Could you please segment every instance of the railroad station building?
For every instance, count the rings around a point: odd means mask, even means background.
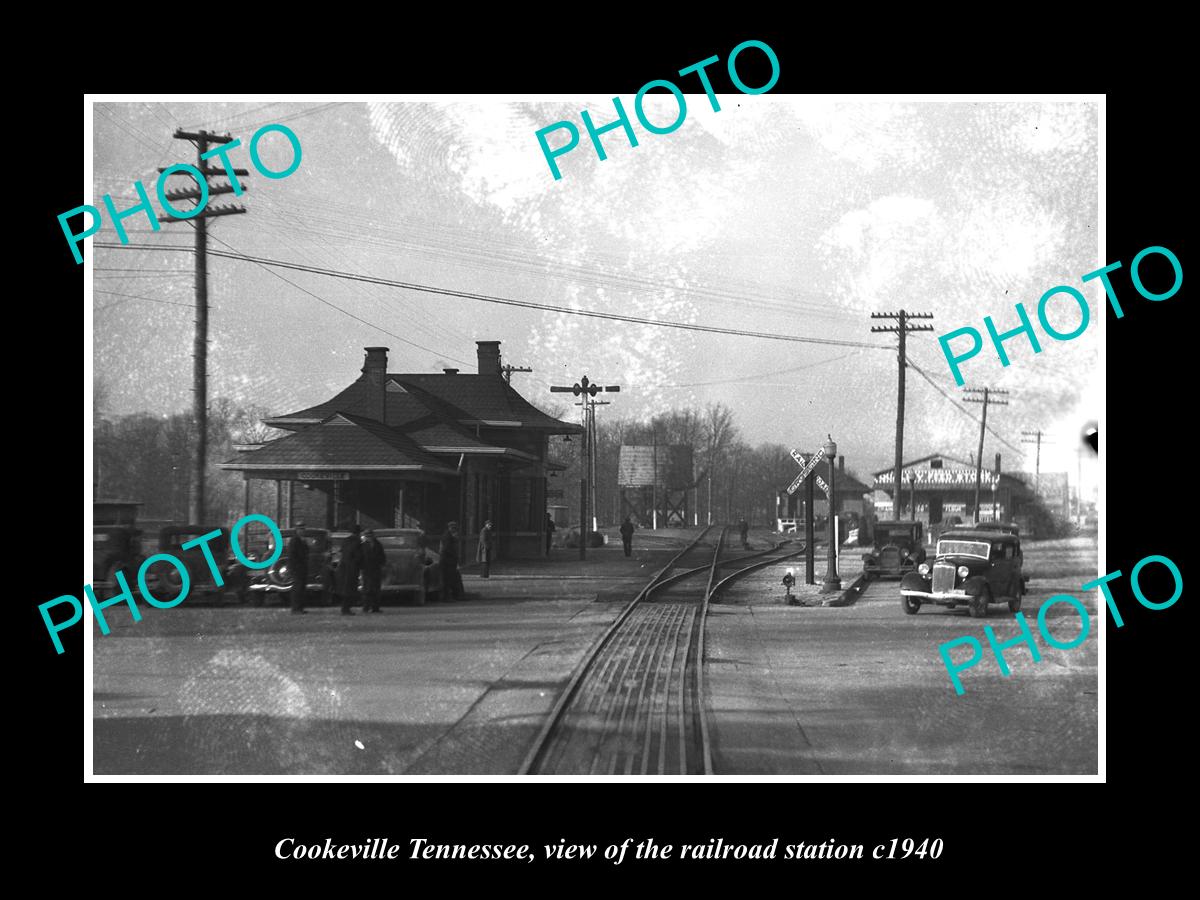
[[[308,526],[340,530],[350,526],[419,528],[431,535],[441,534],[451,520],[459,522],[463,562],[473,560],[481,524],[490,518],[495,529],[497,558],[546,555],[547,475],[564,467],[547,459],[549,436],[582,434],[582,427],[554,419],[534,407],[506,382],[500,365],[500,341],[477,341],[477,373],[446,369],[442,373],[398,374],[388,372],[388,347],[368,347],[360,377],[333,397],[315,406],[266,418],[263,423],[291,434],[243,449],[220,468],[241,472],[246,480],[266,480],[275,483],[274,519],[284,528],[303,520]]]
[[[901,470],[902,488],[898,514],[892,496],[895,490],[893,467],[874,473],[874,504],[876,518],[881,520],[913,518],[912,506],[915,497],[915,518],[930,526],[948,522],[956,515],[962,523],[974,522],[976,468],[974,463],[944,454],[932,454],[903,464]],[[997,453],[994,468],[984,468],[981,474],[979,521],[1021,522],[1026,513],[1026,507],[1035,501],[1036,495],[1019,473],[1003,473],[1000,468],[1001,458]]]

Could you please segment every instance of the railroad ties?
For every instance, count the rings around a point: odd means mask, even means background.
[[[726,527],[717,534],[710,526],[651,579],[586,656],[567,685],[521,770],[523,774],[666,775],[713,774],[704,704],[703,673],[703,625],[709,599],[722,582],[717,582],[717,572],[750,570],[783,559],[778,550],[731,554],[725,548]]]

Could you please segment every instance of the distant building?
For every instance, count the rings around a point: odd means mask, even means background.
[[[873,473],[875,514],[879,520],[912,518],[910,496],[915,494],[916,518],[931,526],[947,523],[956,516],[964,523],[974,522],[976,467],[969,461],[943,454],[934,454],[903,463],[901,471],[902,493],[898,511],[894,500],[894,469],[890,468]],[[1027,506],[1033,502],[1035,494],[1022,478],[1022,473],[1011,474],[997,471],[1000,458],[997,454],[997,467],[982,469],[980,498],[979,521],[1019,521],[1024,517]]]
[[[318,405],[265,419],[264,424],[293,433],[247,449],[220,467],[242,472],[245,478],[276,482],[274,517],[284,528],[302,520],[310,526],[341,529],[357,523],[365,527],[418,527],[433,535],[442,532],[449,521],[458,520],[464,540],[463,559],[474,559],[474,539],[486,519],[494,522],[499,556],[544,556],[548,473],[565,468],[546,459],[549,435],[582,434],[580,426],[559,421],[537,410],[507,383],[501,372],[499,341],[478,341],[478,373],[466,374],[447,368],[440,374],[388,374],[388,347],[367,347],[361,376],[334,397]]]

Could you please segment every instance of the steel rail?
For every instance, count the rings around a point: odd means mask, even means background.
[[[667,573],[676,565],[677,561],[695,548],[714,526],[705,527],[695,538],[658,571],[621,612],[605,631],[593,643],[573,672],[567,684],[559,695],[519,769],[517,775],[529,775],[548,745],[551,734],[561,721],[568,704],[574,696],[584,676],[588,672],[599,653],[632,612]]]

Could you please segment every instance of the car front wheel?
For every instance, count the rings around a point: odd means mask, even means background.
[[[971,598],[969,605],[969,610],[971,617],[980,618],[986,617],[988,609],[988,605],[992,602],[991,592],[989,587],[985,585],[975,597]]]
[[[902,596],[902,605],[906,614],[915,615],[919,610],[921,606],[921,602],[919,598],[906,596]]]

